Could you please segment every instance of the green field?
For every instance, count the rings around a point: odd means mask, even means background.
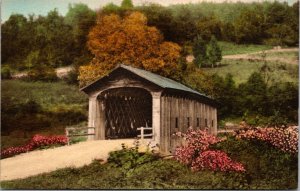
[[[228,55],[242,54],[251,53],[257,52],[265,50],[272,49],[272,46],[264,45],[245,44],[235,44],[230,42],[220,41],[218,43],[222,51],[222,54],[223,56]]]
[[[233,78],[237,84],[238,84],[246,82],[250,75],[254,72],[260,72],[261,68],[264,64],[264,62],[262,61],[235,60],[227,60],[223,59],[221,63],[222,63],[221,66],[214,68],[203,68],[204,71],[210,74],[217,74],[223,77],[224,77],[229,73],[233,74]],[[278,82],[292,82],[297,83],[299,78],[298,71],[298,65],[288,64],[277,62],[268,62],[267,64],[270,69],[267,73],[270,79],[270,84],[272,84]]]
[[[35,101],[39,104],[45,109],[50,109],[54,107],[59,105],[76,106],[76,105],[81,106],[87,104],[87,97],[84,93],[79,91],[79,87],[73,85],[69,85],[63,82],[52,82],[54,83],[46,82],[30,82],[15,80],[3,80],[1,87],[2,94],[1,96],[2,100],[10,99],[15,101],[19,103],[25,102],[30,99]]]
[[[3,80],[1,87],[1,97],[2,101],[1,120],[2,127],[1,142],[2,148],[21,145],[25,143],[35,134],[64,134],[64,129],[67,125],[71,125],[86,121],[87,117],[87,103],[88,105],[87,97],[84,93],[80,92],[78,87],[73,85],[69,85],[63,82],[47,83],[49,82],[30,82],[15,80]]]

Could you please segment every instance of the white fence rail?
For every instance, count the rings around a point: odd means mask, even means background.
[[[146,135],[144,131],[147,130],[151,130],[152,132],[152,127],[141,127],[136,129],[142,132],[140,133],[142,134],[138,135],[138,138],[141,138],[142,140],[146,137],[152,137],[153,135],[153,133],[147,134]]]
[[[71,137],[84,136],[95,135],[95,127],[78,127],[80,128],[74,127],[67,127],[66,129],[65,127],[65,132],[66,136],[68,139],[68,146],[70,143],[70,139]],[[88,129],[93,129],[93,133],[89,133]],[[87,130],[87,132],[79,132],[83,130]]]

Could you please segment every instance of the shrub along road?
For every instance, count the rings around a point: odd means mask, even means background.
[[[1,161],[1,181],[8,180],[23,178],[35,175],[42,173],[53,171],[61,168],[70,167],[80,167],[91,163],[95,159],[101,159],[106,160],[109,152],[121,149],[121,144],[123,143],[128,146],[133,146],[134,139],[120,139],[118,140],[102,140],[83,142],[69,146],[64,146],[50,149],[33,151],[15,156],[15,157],[3,159]]]

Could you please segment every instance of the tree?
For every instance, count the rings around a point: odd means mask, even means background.
[[[187,7],[183,6],[184,7],[181,7],[177,10],[172,23],[171,23],[173,34],[172,40],[174,40],[174,42],[178,42],[178,43],[182,44],[187,41],[193,41],[193,40],[197,35],[197,31],[196,20],[198,19],[193,17],[191,12]]]
[[[134,12],[122,19],[120,16],[113,14],[106,16],[100,17],[95,26],[90,31],[87,44],[89,49],[94,56],[93,60],[88,65],[80,67],[80,84],[83,85],[88,83],[104,75],[117,64],[121,63],[148,70],[170,78],[179,79],[180,75],[180,65],[177,63],[180,58],[180,46],[174,43],[163,41],[163,37],[159,31],[154,27],[147,26],[147,20],[145,16],[138,12]]]
[[[263,78],[260,73],[256,72],[254,72],[249,78],[247,82],[242,84],[240,84],[239,89],[240,94],[239,96],[240,106],[240,110],[244,112],[248,110],[250,112],[254,114],[263,114],[267,108],[266,109],[265,105],[267,102],[266,91],[267,93],[267,84],[265,83]]]
[[[132,1],[133,0],[123,0],[121,4],[121,8],[124,9],[132,9],[134,7]]]
[[[84,51],[86,47],[87,37],[89,31],[92,26],[95,25],[96,17],[96,13],[92,10],[87,6],[87,5],[79,3],[81,4],[77,4],[71,5],[70,4],[69,9],[64,19],[66,24],[70,25],[72,28],[73,37],[75,45],[74,49],[79,49],[76,53],[81,54],[79,53],[83,53],[80,51]]]
[[[207,50],[208,57],[208,61],[211,65],[213,68],[216,63],[221,61],[222,59],[222,52],[219,46],[218,46],[216,38],[213,35],[209,43]]]
[[[198,21],[197,26],[198,32],[201,36],[203,39],[208,41],[213,36],[217,37],[219,40],[221,37],[221,32],[222,24],[221,22],[216,16],[212,15],[213,16],[205,17],[202,18]]]
[[[102,7],[101,12],[104,14],[108,14],[106,15],[111,14],[113,14],[111,13],[117,14],[121,12],[121,8],[117,5],[113,3],[110,3]]]
[[[2,64],[6,62],[15,63],[22,62],[22,60],[26,55],[29,51],[27,46],[23,46],[30,44],[30,36],[27,32],[27,26],[28,22],[27,18],[22,15],[18,14],[14,14],[9,17],[9,18],[5,23],[1,25],[2,30],[1,31],[2,41],[1,58],[1,62]]]
[[[176,42],[177,38],[174,34],[174,30],[176,30],[176,28],[174,28],[173,21],[174,20],[171,10],[166,7],[156,4],[152,4],[145,6],[137,7],[137,10],[143,13],[147,18],[148,22],[147,22],[149,26],[153,26],[157,28],[163,35],[165,39],[166,40]]]
[[[87,63],[91,61],[92,56],[88,50],[87,45],[86,46],[88,33],[92,26],[94,26],[96,21],[96,15],[95,11],[91,10],[87,5],[79,3],[79,4],[70,5],[69,10],[64,19],[65,23],[72,27],[72,38],[69,40],[71,41],[73,45],[71,50],[70,50],[72,55],[74,55],[72,63],[73,63],[75,73],[78,73],[79,66]]]
[[[266,12],[267,17],[266,21],[267,25],[266,33],[267,31],[268,38],[265,42],[268,44],[275,46],[278,45],[282,46],[283,45],[296,45],[298,41],[298,8],[296,12],[294,7],[298,4],[294,4],[293,7],[289,7],[287,3],[280,3],[276,1],[275,2],[269,5]]]
[[[202,66],[206,65],[207,60],[206,49],[206,43],[199,34],[194,40],[192,50],[193,50],[193,54],[195,59],[194,58],[194,63],[200,68]]]
[[[39,64],[43,64],[49,67],[56,67],[60,66],[69,65],[72,63],[74,56],[71,51],[73,47],[72,38],[72,32],[71,27],[64,22],[64,18],[60,15],[56,9],[52,10],[54,11],[50,11],[46,17],[40,16],[36,19],[36,28],[35,43],[36,41],[35,47],[32,51],[39,51],[39,60],[44,62],[40,62]]]
[[[263,13],[262,11],[261,13],[262,7],[258,6],[254,9],[249,9],[251,8],[245,9],[243,10],[240,15],[234,22],[235,32],[236,42],[239,43],[254,43],[258,44],[262,42],[262,40],[265,36],[265,19]]]

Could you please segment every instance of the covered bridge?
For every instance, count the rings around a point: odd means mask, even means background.
[[[213,100],[198,92],[173,80],[161,76],[144,70],[124,65],[119,65],[107,75],[80,89],[89,95],[89,100],[88,127],[95,127],[95,136],[88,139],[110,139],[133,138],[140,134],[137,128],[144,127],[152,128],[152,138],[154,142],[158,144],[161,151],[166,152],[173,150],[177,143],[177,139],[171,135],[179,131],[184,133],[190,127],[203,129],[207,127],[212,134],[216,134],[217,130],[217,110]]]

